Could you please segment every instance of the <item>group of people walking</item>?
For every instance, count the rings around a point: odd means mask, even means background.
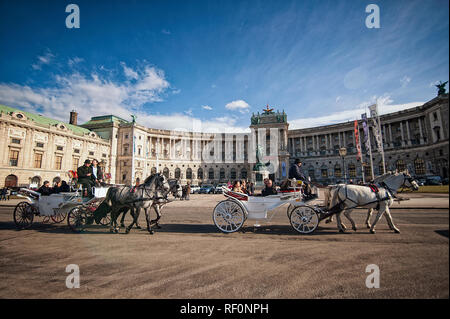
[[[5,200],[5,201],[10,199],[11,191],[11,189],[7,187],[5,187],[0,190],[0,200]]]

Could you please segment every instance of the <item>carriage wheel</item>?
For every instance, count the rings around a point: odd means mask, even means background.
[[[291,212],[290,217],[290,222],[293,228],[298,232],[304,234],[312,233],[317,227],[319,223],[319,218],[316,212],[311,208],[307,206],[301,206],[296,208]]]
[[[287,216],[290,220],[292,212],[295,207],[294,205],[290,204],[287,209]]]
[[[76,206],[69,211],[67,218],[68,225],[71,229],[73,231],[78,233],[83,231],[85,229],[87,216],[83,208],[79,206]]]
[[[15,207],[13,215],[15,224],[18,229],[26,229],[30,227],[32,225],[34,217],[34,210],[31,204],[27,202],[20,202]]]
[[[226,200],[218,203],[214,209],[213,214],[213,220],[216,227],[220,230],[225,233],[230,233],[238,231],[242,227],[244,223],[246,218],[245,213],[241,206],[235,202],[231,200]]]
[[[50,222],[50,218],[51,220],[50,216],[43,216],[42,219],[42,223],[45,224],[51,223]]]
[[[51,219],[52,219],[54,223],[61,223],[66,218],[67,214],[68,213],[58,213],[54,215],[51,215]]]
[[[110,225],[111,220],[110,215],[107,214],[107,215],[100,220],[100,224],[104,226]]]

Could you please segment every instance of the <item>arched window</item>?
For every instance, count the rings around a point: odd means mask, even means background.
[[[5,179],[5,187],[17,187],[17,180],[18,182],[17,176],[13,175],[8,175]]]
[[[407,168],[406,167],[404,160],[400,159],[396,161],[396,169],[399,171],[403,171]]]
[[[175,171],[175,177],[176,179],[180,179],[181,175],[181,171],[180,168],[176,168]]]
[[[236,171],[233,167],[230,172],[230,178],[231,180],[235,180],[237,177]]]
[[[225,179],[225,170],[226,169],[222,168],[220,170],[220,179],[223,180]]]
[[[213,168],[210,168],[208,174],[208,179],[213,180],[214,178],[214,172]]]
[[[315,169],[312,167],[311,166],[308,170],[308,175],[311,179],[312,180],[316,179],[315,178]]]
[[[41,182],[41,178],[38,176],[34,176],[31,180],[31,184],[36,185],[38,187],[40,187]]]
[[[348,166],[348,170],[349,176],[353,178],[356,177],[356,165],[352,163],[351,162]]]
[[[425,167],[424,160],[420,158],[416,158],[414,162],[415,174],[418,175],[425,175]]]
[[[384,168],[383,162],[380,162],[378,167],[379,171],[379,174],[382,175],[385,173]]]
[[[340,165],[336,164],[334,167],[334,176],[337,177],[342,177],[342,173]]]
[[[192,179],[192,170],[191,168],[187,168],[186,173],[186,179]]]
[[[54,178],[52,182],[53,184],[54,185],[60,182],[61,180],[61,178],[57,176],[57,177]]]
[[[199,168],[197,174],[197,178],[199,179],[203,179],[203,169],[201,168]]]
[[[247,179],[248,173],[247,175],[247,171],[244,167],[241,171],[241,179]]]
[[[167,178],[169,178],[169,170],[166,166],[163,171],[163,175]]]
[[[368,164],[364,166],[364,172],[366,180],[369,180],[373,178],[372,175],[371,170],[371,166]]]

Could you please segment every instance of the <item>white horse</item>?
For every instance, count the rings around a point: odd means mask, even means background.
[[[326,189],[324,193],[325,199],[324,198],[324,203],[325,207],[330,208],[331,192],[332,189],[338,185],[334,185],[336,186],[331,186]],[[393,174],[392,172],[388,172],[375,178],[372,183],[372,184],[379,185],[385,179]],[[369,208],[368,211],[367,217],[365,222],[366,226],[370,229],[371,227],[370,220],[373,212],[373,208]],[[335,215],[332,215],[326,219],[325,223],[329,223],[333,221],[333,216]],[[342,228],[346,229],[345,223],[341,223]],[[337,184],[340,185],[346,185],[344,184]],[[386,217],[387,219],[387,215],[385,215]]]
[[[370,233],[375,233],[375,226],[384,213],[386,213],[386,217],[389,227],[397,233],[401,232],[393,223],[389,208],[393,204],[395,195],[400,187],[408,187],[418,191],[418,183],[406,172],[389,174],[380,185],[378,193],[374,193],[369,187],[360,185],[348,185],[340,184],[330,189],[330,198],[328,198],[328,208],[335,207],[339,207],[340,211],[336,213],[338,231],[343,232],[346,230],[342,226],[340,215],[343,212],[352,225],[352,229],[356,231],[356,225],[350,214],[355,207],[365,207],[378,209],[377,215],[370,229]]]

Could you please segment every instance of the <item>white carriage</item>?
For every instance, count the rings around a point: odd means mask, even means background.
[[[106,195],[108,187],[93,187],[92,192],[94,196],[90,198],[81,196],[81,191],[56,193],[46,196],[44,196],[37,192],[26,188],[21,188],[18,195],[27,200],[18,203],[15,208],[13,215],[15,224],[18,229],[26,229],[31,227],[35,216],[42,217],[42,222],[47,223],[51,222],[56,223],[61,223],[67,217],[69,227],[76,232],[76,225],[79,221],[80,211],[86,216],[93,212]],[[101,223],[105,225],[109,222],[107,217]]]
[[[228,198],[218,203],[214,209],[213,214],[213,219],[214,223],[219,230],[225,233],[230,233],[235,232],[241,229],[247,219],[259,221],[268,219],[268,213],[281,206],[288,204],[287,213],[289,219],[292,227],[298,232],[302,234],[312,233],[317,227],[320,221],[329,215],[316,205],[312,206],[305,203],[303,191],[298,187],[279,192],[277,195],[261,196],[251,196],[241,193],[234,192],[224,187],[223,194]],[[318,196],[318,189],[313,187],[313,193]]]

